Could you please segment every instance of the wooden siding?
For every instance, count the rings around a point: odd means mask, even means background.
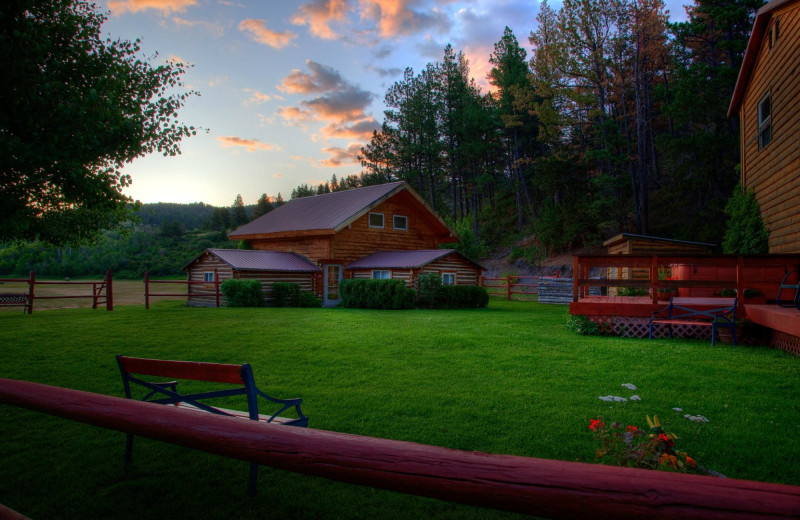
[[[412,270],[408,269],[367,269],[347,270],[352,274],[352,278],[357,279],[372,279],[372,270],[387,270],[391,271],[391,278],[405,281],[407,286],[411,286],[414,279]]]
[[[203,273],[216,270],[220,283],[233,277],[233,272],[231,267],[227,264],[223,262],[216,256],[207,252],[198,259],[187,268],[187,279],[190,281],[203,281],[205,277]],[[215,283],[209,283],[207,284],[188,284],[188,292],[187,305],[192,306],[204,306],[216,307],[216,302]]]
[[[220,283],[232,278],[239,279],[256,279],[260,281],[262,286],[262,290],[268,305],[272,297],[272,282],[293,282],[299,284],[301,291],[315,291],[314,278],[314,273],[302,273],[263,271],[235,271],[227,264],[214,255],[206,252],[203,256],[191,264],[187,269],[187,276],[189,281],[202,281],[204,272],[217,270]],[[215,286],[212,282],[208,284],[189,284],[187,305],[192,306],[209,306],[213,307],[216,305]],[[220,296],[221,306],[225,301],[224,296]]]
[[[773,13],[740,108],[742,152],[742,182],[747,188],[755,191],[766,224],[770,232],[769,245],[770,253],[800,253],[800,59],[800,4],[795,3]],[[771,142],[760,151],[758,140],[758,103],[768,92],[771,96]],[[777,18],[780,25],[780,37],[770,50],[769,37]]]
[[[326,236],[303,236],[292,238],[269,239],[269,238],[249,240],[251,249],[285,252],[291,252],[299,254],[305,257],[315,264],[321,260],[331,258],[331,241],[332,235]]]
[[[453,272],[456,273],[456,285],[478,285],[481,269],[468,261],[455,254],[451,254],[443,258],[441,258],[425,266],[421,270],[422,274],[431,272],[440,274]]]
[[[401,192],[369,211],[384,214],[384,228],[369,228],[369,212],[356,220],[352,224],[335,235],[331,242],[331,257],[348,263],[379,251],[392,251],[434,249],[440,244],[454,239],[438,234],[433,231],[441,226],[425,207],[419,204],[414,197],[406,192]],[[407,216],[407,230],[393,230],[393,215]]]

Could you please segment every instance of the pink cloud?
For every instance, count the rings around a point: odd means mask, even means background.
[[[381,126],[372,116],[365,119],[356,121],[351,124],[340,124],[332,123],[326,126],[321,129],[321,135],[325,138],[339,138],[356,139],[364,141],[369,141],[372,137],[373,131],[380,130]]]
[[[257,42],[278,49],[282,48],[290,44],[293,39],[297,38],[297,34],[290,32],[292,31],[277,32],[267,28],[263,19],[259,20],[253,19],[246,19],[241,22],[238,27],[242,31],[249,32],[252,39]]]
[[[135,13],[141,11],[149,9],[153,9],[161,11],[165,14],[184,11],[189,6],[196,5],[196,0],[113,0],[108,3],[109,9],[116,14],[121,14],[127,12]]]
[[[357,156],[364,144],[359,143],[350,143],[346,148],[336,147],[329,147],[322,150],[323,152],[331,155],[330,158],[320,161],[319,164],[326,167],[338,167],[350,164],[358,164],[359,162]]]
[[[412,8],[417,2],[413,0],[359,0],[361,18],[371,20],[375,23],[382,38],[389,38],[414,33],[431,26],[438,25],[445,29],[449,29],[449,23],[446,16],[442,12],[434,11],[427,13],[416,11]]]
[[[290,93],[315,93],[336,90],[347,85],[340,73],[331,67],[309,60],[305,62],[311,72],[310,74],[302,72],[298,69],[294,69],[277,87],[281,92]]]
[[[330,23],[337,21],[344,21],[349,7],[347,0],[314,0],[306,4],[301,5],[298,12],[292,17],[291,22],[295,25],[308,25],[311,34],[323,39],[334,39],[339,36],[331,29]]]
[[[200,28],[212,36],[217,37],[223,37],[225,30],[222,25],[214,22],[210,22],[184,19],[176,16],[171,19],[177,25],[187,27],[196,28],[194,27]]]
[[[220,136],[216,139],[225,147],[244,147],[249,152],[253,152],[259,149],[268,150],[278,149],[277,146],[267,143],[260,142],[258,139],[245,139],[235,136]]]

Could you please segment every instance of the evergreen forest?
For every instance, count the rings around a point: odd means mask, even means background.
[[[739,121],[726,115],[753,22],[762,0],[696,0],[687,7],[687,22],[670,23],[662,0],[565,0],[557,11],[543,1],[526,47],[508,27],[493,47],[488,93],[473,82],[466,56],[448,44],[441,59],[416,72],[410,68],[386,91],[383,126],[359,152],[362,174],[343,177],[316,186],[298,185],[290,195],[295,198],[404,179],[462,235],[464,253],[479,258],[500,247],[511,247],[529,261],[599,243],[620,231],[721,244],[727,227],[725,208],[738,186]],[[104,234],[92,245],[55,247],[38,242],[12,243],[0,248],[0,274],[21,276],[34,269],[39,275],[80,276],[113,270],[116,276],[173,275],[205,248],[246,246],[226,241],[227,231],[271,210],[284,200],[264,193],[255,206],[245,207],[239,195],[229,209],[202,204],[142,204],[137,220]]]

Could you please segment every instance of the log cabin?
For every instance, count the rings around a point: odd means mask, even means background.
[[[484,268],[452,249],[439,249],[439,245],[459,242],[457,235],[447,224],[407,183],[401,181],[291,200],[268,213],[232,231],[228,236],[230,240],[245,241],[252,250],[295,254],[319,269],[312,276],[312,290],[323,299],[324,306],[335,305],[339,302],[339,283],[343,278],[360,277],[398,278],[413,286],[418,274],[425,272],[439,272],[444,283],[477,285]]]
[[[761,209],[763,219],[769,231],[769,253],[800,253],[800,0],[772,0],[758,10],[728,112],[729,117],[738,116],[740,120],[741,160],[741,184],[745,189],[753,190]]]

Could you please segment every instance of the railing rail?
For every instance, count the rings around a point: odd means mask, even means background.
[[[510,275],[505,277],[481,277],[480,281],[480,285],[486,289],[490,296],[505,296],[508,301],[512,300],[514,295],[529,296],[538,294],[538,286],[539,276],[530,276]],[[524,282],[531,279],[532,283]]]
[[[213,288],[213,293],[210,292],[205,295],[214,296],[216,307],[220,307],[220,284],[217,270],[214,269],[214,282],[208,282],[196,280],[152,280],[149,276],[149,272],[145,272],[144,276],[145,294],[145,306],[149,311],[150,299],[154,297],[169,297],[184,296],[188,298],[192,297],[191,288],[193,285],[206,287],[212,284]],[[167,293],[163,292],[155,293],[151,292],[151,284],[170,284],[185,285],[188,290],[184,293]]]
[[[729,255],[711,256],[689,255],[576,255],[573,260],[573,302],[577,302],[588,295],[588,287],[626,287],[646,290],[655,305],[658,301],[660,292],[672,292],[682,289],[732,289],[740,296],[746,294],[746,289],[760,288],[775,293],[776,298],[781,278],[784,274],[796,269],[800,263],[800,255]],[[729,274],[711,279],[693,279],[690,273],[686,279],[664,279],[663,272],[677,267],[686,267],[696,272],[700,267],[712,267]],[[607,271],[600,279],[590,277],[590,271],[599,269],[612,270],[627,270],[627,276],[609,276]],[[755,275],[767,271],[774,273],[777,278],[768,280]],[[634,270],[647,271],[643,276],[633,277]]]
[[[114,306],[113,291],[113,272],[109,270],[102,281],[57,281],[37,280],[34,271],[31,271],[28,278],[0,278],[0,282],[28,283],[28,300],[27,302],[29,314],[33,312],[35,300],[67,299],[92,298],[92,308],[95,309],[101,304],[105,304],[107,310],[112,311]],[[56,296],[41,296],[36,294],[35,287],[38,285],[63,285],[76,286],[81,285],[92,286],[91,294],[58,295]]]
[[[102,427],[147,437],[251,462],[342,481],[480,506],[552,518],[644,519],[648,520],[672,518],[763,519],[800,518],[800,487],[775,484],[600,465],[461,451],[413,443],[319,430],[270,425],[211,414],[201,414],[172,407],[22,381],[0,378],[0,402]]]

